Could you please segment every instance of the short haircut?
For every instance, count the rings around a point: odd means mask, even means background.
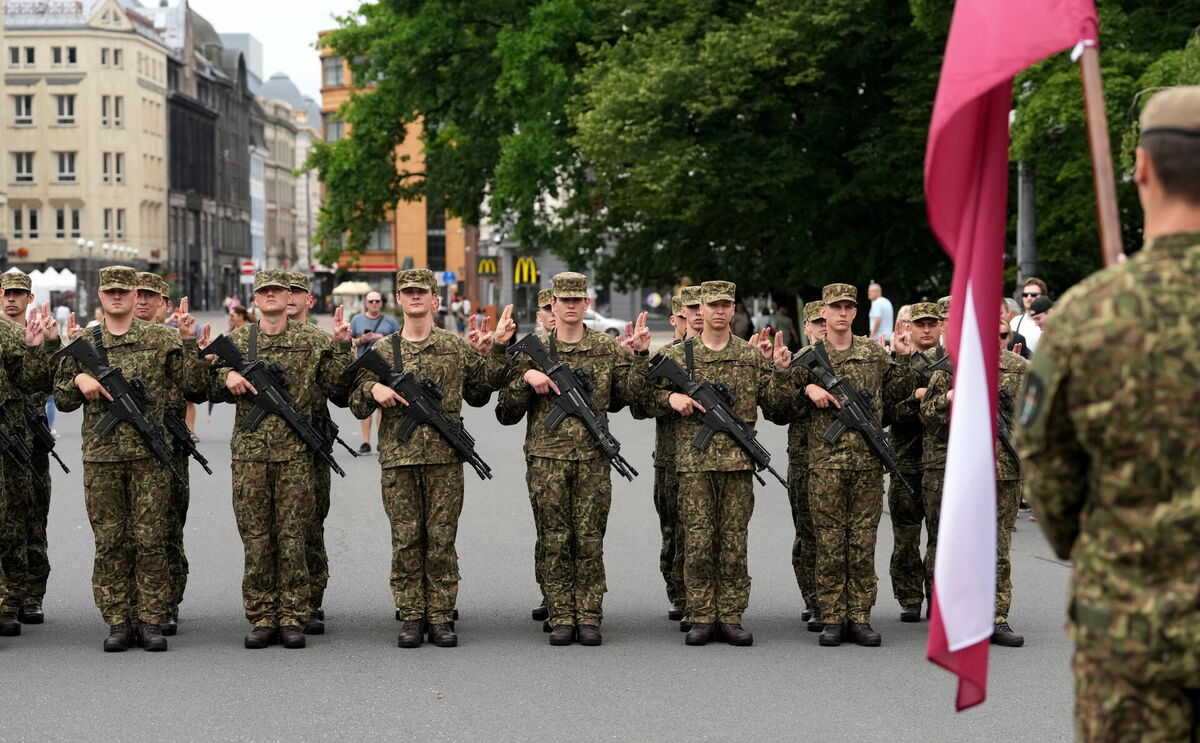
[[[882,286],[878,283],[873,281],[868,284],[868,289],[874,288],[878,289],[882,292]]]
[[[1037,286],[1043,295],[1047,294],[1048,288],[1045,282],[1038,278],[1030,277],[1024,280],[1021,285],[1022,289],[1027,286],[1032,284]]]
[[[1010,297],[1006,297],[1003,301],[1008,312],[1013,315],[1018,315],[1022,313],[1020,306],[1016,301],[1016,300]]]
[[[1152,131],[1142,136],[1141,146],[1146,152],[1167,196],[1178,199],[1194,205],[1200,205],[1200,135],[1162,131]]]

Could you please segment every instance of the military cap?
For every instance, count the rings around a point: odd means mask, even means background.
[[[425,289],[431,291],[435,291],[437,287],[436,280],[432,271],[428,269],[407,269],[397,272],[396,277],[396,291],[399,292],[406,288],[412,288]]]
[[[805,304],[803,311],[803,320],[806,322],[813,322],[821,318],[820,310],[823,305],[822,301],[813,301]]]
[[[19,290],[32,291],[32,284],[28,275],[18,271],[8,273],[0,274],[0,289],[6,290],[11,289]]]
[[[943,320],[949,319],[951,296],[946,296],[939,299],[937,303],[938,310]]]
[[[99,270],[99,290],[104,291],[114,289],[122,289],[128,291],[135,291],[137,282],[136,277],[136,272],[133,268],[125,266],[110,266]]]
[[[311,293],[311,285],[308,277],[298,272],[286,272],[287,280],[289,284],[289,289],[293,291],[302,291],[306,293]]]
[[[677,316],[682,316],[683,310],[682,296],[676,295],[671,298],[672,315]]]
[[[546,288],[539,291],[537,301],[539,307],[545,307],[550,305],[553,297],[551,289]]]
[[[1030,314],[1039,314],[1047,312],[1054,306],[1054,302],[1048,297],[1043,295],[1034,299],[1030,306]]]
[[[553,276],[551,289],[554,298],[587,298],[587,277],[582,274],[573,272],[563,272]]]
[[[150,272],[137,272],[136,279],[135,289],[148,291],[156,293],[164,297],[168,297],[170,292],[169,286],[165,280],[157,274]]]
[[[914,322],[918,320],[925,319],[941,320],[943,319],[937,303],[929,302],[918,302],[910,306],[910,321]]]
[[[1140,129],[1143,136],[1149,133],[1173,133],[1193,135],[1200,135],[1200,85],[1174,87],[1156,93],[1145,106],[1140,118]]]
[[[702,301],[707,304],[723,301],[735,301],[736,284],[725,281],[706,281],[701,286]]]
[[[270,287],[276,287],[286,289],[290,289],[286,271],[275,269],[264,269],[255,273],[254,278],[254,291]]]
[[[683,287],[680,295],[682,303],[685,307],[696,306],[701,304],[701,285],[694,285],[692,286]]]
[[[829,305],[841,301],[848,301],[857,305],[857,290],[855,286],[842,283],[836,283],[823,286],[822,297],[822,304]]]

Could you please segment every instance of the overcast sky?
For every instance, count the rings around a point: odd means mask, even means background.
[[[263,44],[263,80],[280,71],[289,75],[303,93],[320,101],[320,67],[318,54],[314,46],[318,32],[336,27],[333,17],[357,9],[360,0],[226,0],[190,0],[191,8],[207,19],[219,33],[250,33]],[[158,5],[158,0],[141,0],[142,4],[152,7]],[[170,0],[174,6],[180,0]]]

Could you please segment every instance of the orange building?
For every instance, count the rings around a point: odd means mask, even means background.
[[[457,284],[449,287],[449,297],[461,288],[464,295],[467,281],[467,237],[475,230],[465,230],[460,219],[448,219],[444,213],[430,213],[424,200],[400,203],[377,228],[366,251],[357,257],[346,254],[339,260],[337,280],[350,279],[364,281],[388,295],[392,289],[392,274],[402,268],[429,268],[437,274],[451,270],[457,277]],[[323,47],[320,54],[322,67],[321,108],[324,140],[334,141],[350,135],[350,126],[337,118],[337,111],[352,93],[351,71],[346,61]],[[397,149],[398,158],[408,155],[406,166],[415,171],[423,170],[424,159],[420,137],[422,131],[419,123],[410,126],[405,140]],[[319,34],[322,39],[330,32],[326,31]]]

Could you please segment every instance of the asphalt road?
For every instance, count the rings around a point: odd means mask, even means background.
[[[233,406],[218,405],[210,423],[201,408],[196,428],[215,475],[192,466],[193,498],[185,537],[192,571],[178,633],[168,653],[101,653],[106,630],[91,599],[90,578],[93,543],[82,500],[79,414],[59,414],[59,450],[72,472],[56,472],[49,532],[52,566],[44,625],[27,627],[20,638],[0,638],[0,663],[9,679],[0,729],[2,741],[80,739],[273,741],[335,738],[461,740],[780,740],[1063,741],[1071,739],[1070,646],[1062,630],[1068,571],[1023,514],[1013,543],[1014,625],[1028,640],[1022,649],[993,648],[988,702],[956,715],[953,677],[923,659],[928,625],[900,624],[886,571],[891,543],[889,519],[882,522],[876,559],[881,589],[873,626],[884,635],[881,648],[822,648],[799,620],[799,599],[789,562],[792,529],[784,490],[774,481],[759,487],[750,536],[750,571],[755,580],[745,624],[756,634],[753,648],[686,647],[676,623],[666,620],[666,599],[657,567],[658,525],[651,500],[653,426],[619,413],[611,426],[641,477],[630,485],[617,476],[606,542],[607,586],[603,647],[552,648],[528,612],[538,596],[532,575],[533,530],[520,451],[523,428],[499,427],[489,409],[467,411],[466,421],[496,479],[482,484],[469,469],[458,543],[461,567],[459,648],[399,650],[388,582],[390,549],[387,523],[380,500],[377,458],[338,455],[349,477],[336,481],[326,533],[332,574],[326,601],[328,633],[301,651],[242,649],[247,627],[239,605],[242,554],[230,503],[229,441]],[[761,423],[763,444],[783,463],[784,430]],[[348,442],[358,445],[358,423],[340,409],[335,415]]]

